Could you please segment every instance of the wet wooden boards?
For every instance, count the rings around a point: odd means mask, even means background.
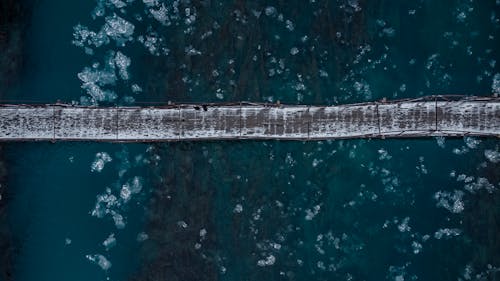
[[[308,140],[360,138],[419,137],[446,136],[500,136],[500,99],[480,100],[469,100],[452,101],[400,101],[332,106],[241,104],[224,105],[212,104],[204,106],[183,104],[164,107],[83,107],[60,104],[52,105],[0,105],[0,141],[37,141],[41,140],[60,141],[70,140],[76,141],[145,142],[162,141],[258,139]]]

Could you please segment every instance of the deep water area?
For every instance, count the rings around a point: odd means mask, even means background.
[[[368,139],[313,141],[213,141],[156,143],[44,142],[0,143],[0,281],[129,280],[133,281],[194,280],[500,280],[500,143],[498,138],[436,138],[412,139]],[[45,0],[21,1],[1,0],[0,5],[0,97],[3,103],[45,104],[59,102],[92,106],[142,106],[189,102],[256,102],[329,105],[441,95],[487,96],[500,95],[500,0],[289,0],[252,1],[236,0]]]

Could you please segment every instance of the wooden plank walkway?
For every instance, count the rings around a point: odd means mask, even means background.
[[[438,136],[467,136],[500,137],[500,98],[470,98],[459,100],[447,100],[436,97],[428,97],[423,99],[330,106],[259,104],[242,103],[238,104],[209,104],[205,105],[185,104],[160,107],[81,107],[62,104],[36,105],[0,105],[0,141],[85,141],[140,142],[199,140],[272,139],[295,140],[309,140],[363,138],[427,137]]]

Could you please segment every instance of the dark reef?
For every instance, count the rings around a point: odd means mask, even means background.
[[[214,191],[207,183],[209,176],[207,169],[198,169],[196,164],[197,158],[202,152],[198,145],[194,148],[188,144],[171,145],[158,145],[157,150],[162,159],[168,159],[171,164],[159,172],[164,181],[158,184],[153,193],[149,208],[147,228],[149,239],[145,241],[141,254],[143,267],[133,281],[176,280],[190,281],[195,280],[216,280],[217,275],[214,257],[209,253],[215,249],[215,241],[211,209],[211,204]],[[200,249],[194,248],[197,243],[204,246]]]
[[[196,92],[196,96],[206,101],[213,101],[213,96],[206,96],[220,88],[230,94],[228,100],[260,100],[271,92],[280,98],[279,89],[274,89],[266,70],[271,62],[269,53],[277,50],[288,53],[293,40],[284,37],[281,44],[274,39],[276,26],[266,17],[256,17],[251,14],[256,10],[263,11],[266,6],[256,1],[237,0],[227,5],[217,5],[218,1],[205,1],[195,0],[190,3],[195,6],[198,13],[197,29],[191,34],[185,34],[183,25],[176,25],[167,31],[171,55],[160,59],[155,56],[145,56],[146,64],[151,65],[144,74],[147,81],[145,92],[161,100],[167,97],[176,100],[191,101],[191,92]],[[196,164],[203,152],[199,147],[188,144],[156,145],[159,156],[171,163],[166,170],[160,172],[163,181],[156,186],[150,205],[147,231],[149,238],[144,244],[141,256],[143,266],[133,280],[216,280],[221,268],[220,257],[216,254],[214,208],[211,204],[216,188],[210,185],[211,169],[200,169]],[[303,19],[301,0],[287,1],[274,1],[273,6],[291,16],[297,28],[312,35],[316,49],[307,51],[305,55],[291,62],[293,67],[301,70],[304,75],[310,77],[315,96],[304,102],[317,103],[321,101],[321,90],[319,74],[319,53],[326,52],[333,62],[326,71],[338,75],[346,71],[345,63],[351,59],[350,54],[369,39],[366,26],[364,9],[337,9],[344,1],[320,1],[315,18]],[[187,56],[185,50],[190,46],[208,56]],[[203,32],[215,24],[220,26],[214,34],[205,39]],[[195,81],[196,89],[188,89],[183,80],[186,76]],[[200,243],[200,229],[205,229],[207,234]],[[235,82],[224,81],[224,86],[218,80],[219,75]],[[228,68],[227,61],[234,57],[234,63]],[[220,69],[222,73],[214,76],[213,69]],[[203,244],[200,250],[195,249],[195,243]],[[156,26],[154,30],[165,31],[162,26]],[[178,224],[183,222],[187,223],[186,229]],[[358,1],[363,8],[366,1]],[[239,36],[243,36],[241,40],[234,40]]]
[[[324,94],[321,89],[333,87],[337,80],[350,70],[348,64],[352,59],[352,53],[369,40],[365,11],[365,1],[358,1],[361,8],[358,10],[348,6],[344,0],[332,1],[318,1],[316,10],[302,11],[310,8],[301,4],[303,0],[283,1],[272,1],[264,4],[257,1],[229,1],[223,5],[219,5],[222,1],[204,1],[196,0],[190,2],[196,9],[198,18],[190,33],[184,32],[188,27],[183,24],[176,24],[169,27],[158,25],[153,27],[170,48],[170,55],[163,58],[152,56],[145,56],[145,64],[150,65],[144,76],[147,81],[145,92],[161,100],[167,97],[174,100],[190,101],[194,98],[206,101],[216,101],[213,93],[223,90],[226,100],[243,100],[262,101],[265,96],[273,95],[282,101],[286,101],[283,83],[277,83],[268,72],[269,67],[277,64],[276,58],[289,54],[292,47],[298,46],[302,52],[288,61],[280,80],[293,79],[288,68],[299,70],[308,88],[313,89],[314,95],[304,97],[304,103],[320,103]],[[284,32],[285,27],[278,24],[276,19],[262,15],[254,16],[255,10],[264,13],[266,5],[274,5],[276,10],[289,16],[296,32],[308,35],[301,44],[288,32]],[[334,76],[331,80],[320,79],[320,68]],[[187,55],[186,50],[190,48],[200,51],[204,56]],[[304,13],[314,14],[316,17],[302,17]],[[282,34],[281,40],[276,40],[276,34]],[[192,82],[190,86],[183,81],[187,79]],[[206,30],[214,30],[208,37]],[[184,10],[184,6],[181,2],[179,9]],[[325,65],[325,61],[332,62]]]
[[[473,254],[471,264],[472,268],[486,271],[477,275],[486,280],[498,280],[500,273],[496,268],[500,265],[500,194],[497,190],[492,192],[485,189],[481,189],[473,193],[468,203],[470,204],[464,213],[464,230],[470,240],[471,248],[473,248]],[[486,164],[478,167],[478,177],[485,179],[494,186],[500,186],[500,163],[484,162]],[[475,161],[480,162],[483,156],[483,149],[481,149],[473,156]],[[494,141],[491,141],[490,145],[494,146]]]

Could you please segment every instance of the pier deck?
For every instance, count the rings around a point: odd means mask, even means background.
[[[63,104],[33,105],[0,105],[0,141],[85,141],[140,142],[200,140],[273,139],[294,140],[309,140],[363,138],[429,137],[436,136],[469,136],[500,137],[500,98],[470,98],[459,100],[448,100],[429,97],[424,99],[327,106],[260,104],[243,103],[233,104],[183,104],[158,107],[82,107]]]

